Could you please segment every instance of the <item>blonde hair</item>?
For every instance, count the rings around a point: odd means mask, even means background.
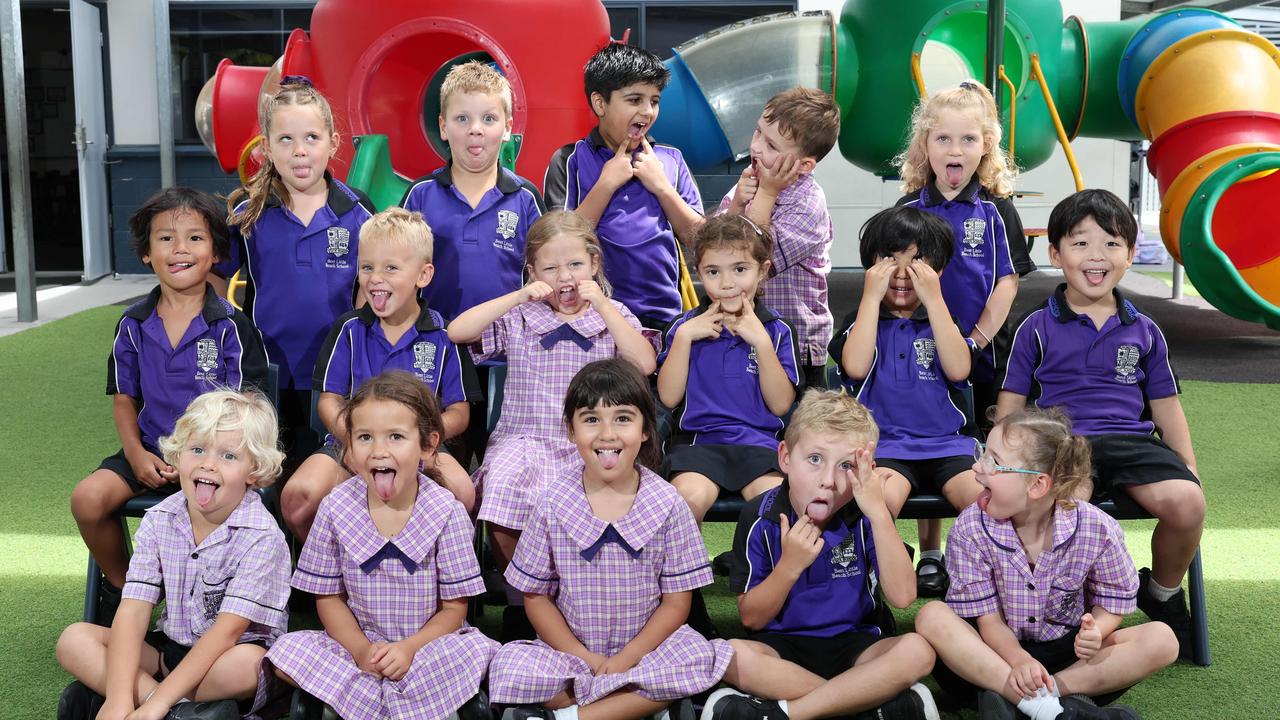
[[[600,286],[606,296],[611,296],[611,286],[606,277],[602,246],[591,224],[575,212],[563,210],[553,210],[541,216],[530,228],[525,237],[525,261],[528,266],[536,267],[535,261],[538,253],[546,244],[560,234],[581,239],[589,256],[597,261],[598,270],[594,279]]]
[[[427,262],[431,262],[433,257],[433,234],[422,213],[393,206],[374,214],[360,226],[360,248],[364,249],[381,244],[409,246],[416,256]]]
[[[166,463],[176,466],[183,450],[193,439],[211,441],[218,432],[242,432],[241,448],[246,450],[252,461],[252,473],[257,487],[264,487],[273,483],[281,473],[285,455],[277,447],[278,427],[275,410],[263,395],[255,391],[241,392],[230,390],[217,390],[200,395],[191,402],[176,423],[173,432],[158,441]]]
[[[1026,467],[1047,474],[1053,481],[1051,493],[1056,501],[1064,507],[1074,507],[1073,494],[1081,483],[1092,480],[1092,465],[1090,448],[1087,439],[1072,433],[1069,419],[1057,407],[1047,410],[1029,409],[1013,412],[995,424],[1003,429],[1005,443],[1019,452]]]
[[[499,97],[507,119],[511,119],[512,115],[513,97],[510,85],[504,76],[488,64],[477,61],[471,61],[453,67],[445,77],[440,90],[440,101],[441,115],[444,115],[450,100],[457,94],[473,93]]]
[[[856,447],[864,447],[869,443],[879,441],[879,430],[870,411],[853,396],[842,390],[827,390],[814,388],[806,391],[790,419],[784,438],[788,447],[794,447],[803,436],[815,433],[825,433],[851,436]]]
[[[245,238],[251,234],[253,227],[261,216],[269,196],[273,194],[286,204],[291,201],[288,189],[278,171],[271,162],[269,155],[246,185],[232,192],[228,199],[228,224],[238,226]],[[318,90],[305,82],[282,85],[274,95],[260,104],[258,123],[262,134],[270,143],[272,117],[278,108],[290,106],[315,106],[320,114],[327,132],[332,135],[335,131],[335,125],[330,104]],[[237,205],[247,199],[247,205],[242,211],[236,212]]]
[[[903,181],[901,190],[908,193],[915,192],[933,181],[933,171],[929,163],[927,143],[929,134],[936,126],[939,115],[945,110],[974,113],[980,121],[985,151],[976,171],[981,186],[996,197],[1006,197],[1012,193],[1016,170],[1012,161],[1001,147],[1002,129],[994,99],[987,88],[973,80],[965,80],[957,87],[939,92],[916,106],[911,119],[911,136],[905,150],[894,160]]]

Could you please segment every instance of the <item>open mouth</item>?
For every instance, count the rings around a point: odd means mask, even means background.
[[[611,470],[618,466],[620,459],[620,454],[621,450],[617,448],[597,448],[594,452],[601,467],[605,470]]]
[[[482,145],[468,145],[466,149],[469,154],[473,157],[479,157],[483,155],[485,151],[485,147]]]
[[[825,498],[814,498],[805,508],[805,515],[815,522],[821,522],[825,520],[829,517],[831,508],[831,501]]]
[[[177,274],[191,268],[194,264],[190,262],[178,262],[168,264],[167,267],[171,274]]]
[[[210,479],[204,478],[197,478],[193,480],[196,502],[201,507],[206,507],[212,503],[219,488],[220,484]]]
[[[558,303],[562,309],[566,308],[571,309],[577,307],[580,299],[576,285],[569,285],[560,288],[557,293]]]
[[[370,473],[373,483],[375,492],[384,502],[388,500],[393,496],[395,480],[397,474],[395,470],[391,468],[383,466],[370,468]]]
[[[291,174],[297,179],[306,179],[312,176],[312,167],[305,165],[291,167]]]
[[[379,313],[385,312],[391,295],[390,290],[374,290],[369,292],[369,300],[375,311]]]
[[[1084,279],[1091,286],[1101,286],[1105,281],[1110,271],[1097,269],[1083,270]]]
[[[954,187],[961,185],[964,179],[964,168],[962,164],[957,162],[953,162],[946,165],[944,171],[944,179],[947,185]]]
[[[992,496],[990,489],[984,488],[980,493],[976,501],[981,511],[986,512]]]
[[[647,122],[633,122],[628,128],[628,137],[630,141],[637,142],[644,137],[649,125]]]

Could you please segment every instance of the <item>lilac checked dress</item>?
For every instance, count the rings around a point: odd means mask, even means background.
[[[293,588],[319,595],[347,594],[347,605],[370,642],[397,642],[417,633],[438,610],[438,601],[470,597],[485,590],[472,544],[473,529],[464,509],[449,492],[420,474],[417,499],[406,527],[390,541],[380,535],[369,515],[366,484],[357,476],[336,487],[322,502],[293,577]],[[415,654],[409,672],[397,682],[361,671],[347,650],[324,631],[295,631],[280,638],[265,658],[305,690],[328,704],[344,718],[361,720],[385,718],[433,720],[444,718],[477,693],[498,644],[469,626],[429,642]]]
[[[525,526],[532,503],[541,487],[573,465],[578,458],[576,447],[568,440],[562,417],[564,399],[572,377],[589,362],[615,357],[616,346],[602,316],[592,307],[567,324],[545,302],[529,302],[512,309],[487,328],[473,353],[478,363],[506,353],[508,365],[501,416],[486,449],[484,463],[477,469],[474,480],[481,494],[479,518],[503,527],[520,530]],[[623,304],[611,299],[610,303],[639,331],[640,323]]]
[[[632,507],[624,517],[611,525],[593,515],[581,484],[581,463],[548,485],[536,503],[505,576],[510,584],[523,592],[552,595],[573,634],[592,652],[611,658],[639,633],[658,607],[663,593],[687,592],[713,582],[705,546],[688,506],[669,484],[648,469],[640,469],[640,485]],[[569,688],[579,704],[587,704],[621,690],[634,691],[652,701],[665,702],[702,692],[720,681],[733,654],[725,640],[708,640],[684,624],[633,668],[623,673],[595,676],[582,658],[556,650],[540,640],[508,643],[499,650],[491,666],[490,691],[492,702],[507,704],[542,704]]]

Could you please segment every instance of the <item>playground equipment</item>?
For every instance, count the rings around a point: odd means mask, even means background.
[[[1192,9],[1107,23],[1063,17],[1059,0],[1006,0],[1001,68],[1006,143],[1023,169],[1042,164],[1060,144],[1081,184],[1068,141],[1079,136],[1154,141],[1147,161],[1162,193],[1161,237],[1204,297],[1230,315],[1280,329],[1280,242],[1269,232],[1280,216],[1280,175],[1280,50],[1215,11]],[[389,138],[378,157],[356,158],[362,183],[380,184],[387,199],[408,179],[423,175],[442,164],[447,152],[436,129],[439,81],[453,64],[478,57],[490,59],[508,76],[515,93],[514,131],[525,136],[516,171],[538,182],[555,147],[587,133],[594,124],[581,89],[581,66],[609,38],[608,18],[597,0],[489,0],[469,5],[430,0],[413,3],[357,3],[350,0],[319,0],[309,35],[295,30],[275,68],[241,68],[224,61],[203,94],[196,114],[207,144],[229,173],[250,161],[258,97],[274,89],[281,74],[306,74],[333,100],[343,136],[381,134]],[[987,1],[918,0],[895,4],[891,13],[879,0],[847,0],[838,18],[824,12],[776,15],[720,28],[676,47],[655,136],[681,148],[692,168],[718,167],[744,156],[762,103],[775,92],[798,84],[831,91],[842,111],[841,155],[865,170],[888,176],[914,104],[929,91],[922,65],[947,68],[947,78],[982,77],[986,58]],[[338,155],[339,175],[353,160],[350,143]]]

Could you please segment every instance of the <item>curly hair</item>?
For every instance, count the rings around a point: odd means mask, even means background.
[[[987,88],[973,80],[965,80],[956,87],[942,91],[919,103],[913,112],[910,125],[911,135],[906,148],[894,160],[903,181],[901,190],[907,193],[916,192],[934,179],[934,174],[929,162],[927,145],[930,132],[934,129],[943,110],[954,110],[974,114],[981,124],[984,147],[984,154],[976,171],[980,184],[995,197],[1006,197],[1012,193],[1014,178],[1018,172],[1012,160],[1001,147],[1002,129],[994,99]]]

